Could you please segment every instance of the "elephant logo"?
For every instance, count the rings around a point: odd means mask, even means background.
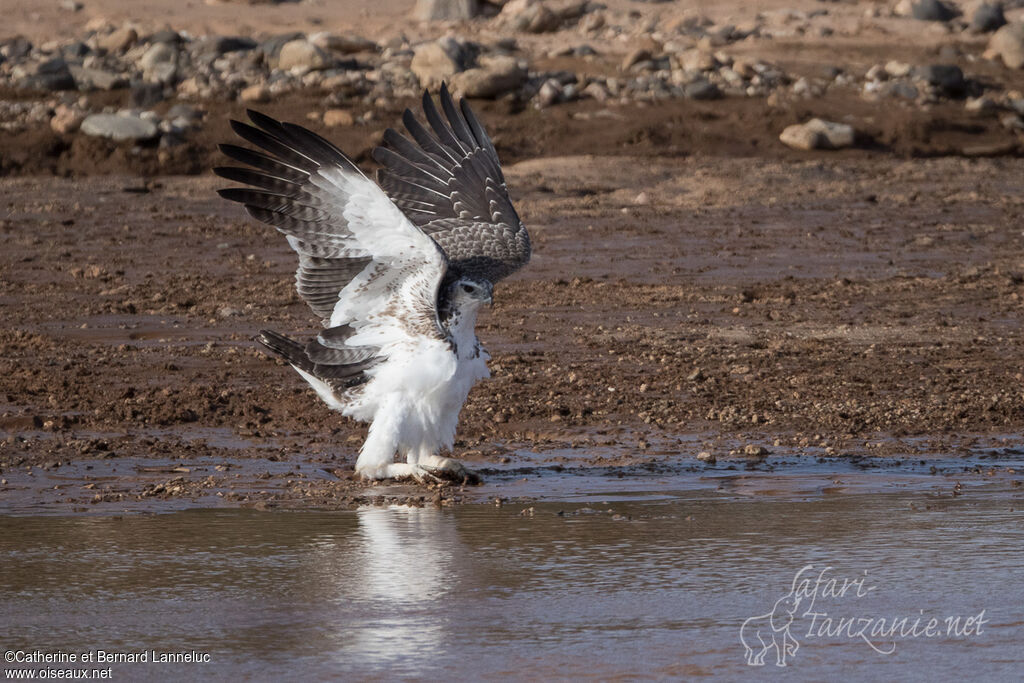
[[[749,666],[763,666],[767,655],[773,649],[775,650],[776,666],[787,667],[786,658],[795,656],[800,644],[791,633],[790,629],[801,600],[794,590],[776,601],[772,610],[768,613],[746,619],[740,629],[740,638],[745,648],[746,661]]]

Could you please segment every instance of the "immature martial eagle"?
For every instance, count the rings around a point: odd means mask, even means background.
[[[363,478],[460,479],[467,473],[458,462],[440,456],[440,450],[452,448],[459,413],[472,385],[488,375],[485,352],[473,331],[480,305],[490,303],[494,284],[528,262],[531,250],[528,233],[513,208],[493,144],[464,99],[457,109],[444,85],[439,97],[446,123],[427,92],[422,106],[432,133],[407,109],[402,119],[413,140],[389,129],[372,157],[382,165],[375,185],[338,148],[306,129],[249,110],[253,126],[232,120],[233,131],[263,152],[222,144],[224,154],[252,168],[224,167],[215,169],[216,174],[252,187],[220,190],[220,196],[244,204],[250,216],[278,228],[298,255],[297,290],[327,328],[305,345],[271,331],[261,332],[260,343],[287,360],[328,405],[349,417],[371,423],[355,467]],[[406,456],[407,463],[394,463],[396,453]]]

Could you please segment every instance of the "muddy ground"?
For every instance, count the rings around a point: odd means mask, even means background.
[[[936,456],[1018,445],[1024,432],[1021,319],[1024,270],[1020,160],[944,158],[901,161],[884,154],[820,155],[802,159],[604,156],[549,157],[511,164],[507,177],[536,244],[533,263],[497,289],[495,306],[480,321],[479,334],[491,351],[493,378],[474,388],[460,424],[455,454],[479,469],[536,462],[632,467],[663,460],[696,464],[699,451],[740,467],[752,467],[767,452],[818,457]],[[345,506],[380,499],[440,500],[472,497],[472,489],[432,490],[357,482],[350,473],[365,428],[329,412],[289,368],[259,352],[251,337],[262,327],[298,335],[313,334],[317,322],[292,289],[293,256],[278,234],[247,219],[213,192],[223,181],[202,177],[95,176],[72,179],[6,178],[4,186],[0,353],[0,464],[4,505],[25,507],[27,500],[73,509],[175,500],[220,504]]]

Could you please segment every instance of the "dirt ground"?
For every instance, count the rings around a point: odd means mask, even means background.
[[[871,103],[841,93],[779,108],[756,99],[604,106],[582,101],[539,112],[507,102],[474,103],[497,142],[516,204],[534,239],[533,263],[499,287],[477,330],[492,356],[492,379],[476,386],[462,414],[455,454],[477,469],[547,461],[629,467],[670,459],[696,465],[699,452],[746,467],[771,453],[810,457],[951,456],[1024,443],[1024,194],[1024,164],[994,115],[978,116],[951,102],[924,109]],[[238,104],[208,104],[206,127],[184,146],[168,150],[56,135],[48,127],[0,138],[0,312],[0,509],[117,509],[128,501],[271,506],[345,507],[370,500],[459,501],[472,491],[363,484],[350,474],[366,429],[327,410],[292,370],[258,351],[253,336],[263,327],[298,336],[313,334],[317,322],[293,290],[294,256],[280,236],[215,196],[216,142],[232,140],[226,120],[243,112]],[[777,142],[782,127],[813,115],[857,119],[861,144],[843,152],[796,152]],[[828,59],[847,64],[926,56],[936,49],[930,32],[913,44],[837,41]],[[405,102],[365,125],[321,131],[369,169],[368,153]],[[300,122],[323,102],[320,92],[263,107],[270,114]],[[814,42],[801,53],[780,42],[775,57],[794,70],[818,68]]]

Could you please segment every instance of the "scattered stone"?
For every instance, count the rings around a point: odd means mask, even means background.
[[[563,97],[563,91],[561,83],[555,79],[549,79],[543,83],[536,96],[538,107],[545,108],[561,102]]]
[[[720,98],[723,94],[717,85],[705,79],[699,79],[684,86],[683,91],[685,98],[693,100],[711,100]]]
[[[127,87],[129,81],[123,75],[101,69],[81,67],[73,64],[68,66],[76,83],[76,89],[81,91],[98,90],[113,90]]]
[[[470,69],[459,73],[452,77],[451,82],[452,87],[464,96],[474,98],[496,98],[506,93],[517,89],[525,83],[528,75],[526,70],[521,67],[515,58],[506,56],[482,57],[479,67]]]
[[[328,127],[349,126],[354,125],[355,120],[351,112],[341,109],[328,109],[323,114],[323,124]]]
[[[143,72],[144,79],[151,82],[168,83],[176,80],[178,49],[174,44],[160,42],[152,45],[139,60],[139,65]]]
[[[215,39],[213,43],[213,49],[217,54],[222,55],[234,52],[252,50],[258,47],[258,43],[250,38],[235,36],[220,36]]]
[[[434,42],[426,43],[416,48],[410,67],[423,87],[433,88],[438,86],[441,82],[451,79],[454,75],[464,70],[470,65],[472,58],[468,50],[459,42],[451,38],[447,38]]]
[[[73,133],[78,130],[84,118],[83,113],[68,106],[61,104],[56,107],[53,117],[50,122],[51,129],[56,133],[61,134],[68,134]]]
[[[239,96],[239,100],[243,102],[258,103],[264,103],[270,101],[271,97],[271,92],[268,86],[262,83],[252,85],[248,86],[240,91]]]
[[[498,17],[498,21],[504,24],[508,29],[530,33],[542,33],[558,30],[563,19],[545,4],[534,0],[512,0],[505,4]]]
[[[884,69],[887,75],[894,78],[900,78],[908,76],[911,72],[913,67],[909,63],[892,60],[885,64]]]
[[[166,99],[165,87],[163,83],[155,82],[149,82],[141,80],[134,80],[130,83],[131,93],[131,98],[134,105],[138,107],[150,107]]]
[[[91,114],[83,120],[80,127],[81,131],[87,135],[106,138],[119,142],[124,141],[143,141],[155,139],[159,133],[158,125],[153,121],[144,119],[135,114],[123,113],[116,114]]]
[[[1024,67],[1024,23],[1015,23],[1006,25],[996,31],[990,40],[987,53],[991,53],[992,57],[999,57],[1009,69],[1019,69]]]
[[[96,43],[98,47],[109,52],[118,53],[123,52],[136,43],[138,39],[138,35],[134,28],[128,27],[122,27],[105,36],[101,36],[96,39]]]
[[[771,453],[769,450],[762,446],[754,444],[747,444],[743,450],[744,455],[750,458],[762,459]]]
[[[323,49],[304,39],[297,39],[285,43],[281,48],[277,58],[277,67],[285,71],[290,70],[309,71],[325,69],[331,66],[332,60]]]
[[[981,33],[986,33],[995,31],[1007,24],[1002,5],[983,3],[975,9],[970,26],[972,30]]]
[[[916,75],[923,80],[937,87],[945,94],[952,97],[959,97],[963,95],[967,85],[962,71],[958,66],[938,64],[919,67],[916,71]]]
[[[51,59],[33,64],[22,70],[23,75],[20,81],[20,86],[26,90],[51,91],[75,90],[76,86],[75,80],[65,60],[60,57]]]
[[[319,33],[310,36],[310,42],[327,51],[346,55],[377,51],[378,47],[375,42],[366,38],[352,34],[343,35],[326,33]]]
[[[911,10],[911,16],[916,19],[924,21],[947,22],[959,16],[959,11],[938,0],[920,0],[913,4]]]
[[[985,113],[993,111],[997,108],[997,104],[991,99],[987,97],[978,97],[976,98],[969,98],[965,103],[965,110],[974,113]]]
[[[417,0],[413,13],[414,18],[421,21],[456,21],[472,19],[479,14],[479,6],[477,0]]]
[[[716,463],[716,459],[715,455],[711,453],[706,451],[702,451],[696,455],[698,461],[704,462],[710,464]]]
[[[640,62],[651,60],[652,56],[649,50],[643,49],[637,49],[628,54],[622,63],[621,70],[626,71],[628,70],[634,65]]]
[[[780,135],[780,141],[792,148],[803,150],[826,149],[840,149],[853,146],[855,139],[855,132],[852,126],[815,118],[803,124],[790,125]]]

